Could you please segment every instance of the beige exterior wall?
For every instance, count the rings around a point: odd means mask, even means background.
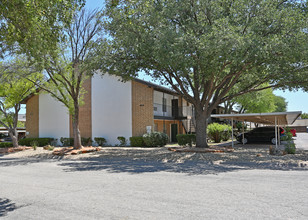
[[[132,135],[135,136],[140,136],[146,133],[147,132],[146,128],[147,126],[151,126],[153,131],[154,127],[153,102],[153,89],[148,86],[135,81],[132,81]]]
[[[79,127],[81,135],[81,137],[88,138],[92,138],[92,102],[91,97],[92,97],[91,93],[92,89],[91,90],[92,84],[92,79],[90,78],[84,82],[83,87],[84,88],[86,92],[84,95],[84,105],[81,106],[79,110]],[[70,116],[70,137],[73,137],[73,130],[72,123],[72,119]]]
[[[157,128],[157,130],[155,131],[162,132],[164,131],[164,123],[165,125],[166,133],[168,136],[170,141],[171,139],[171,124],[177,124],[178,126],[178,134],[185,134],[185,130],[181,121],[177,120],[159,120],[155,119],[154,122],[155,128]]]
[[[35,138],[39,137],[39,95],[36,95],[27,100],[26,105],[26,130],[28,133],[27,137]]]

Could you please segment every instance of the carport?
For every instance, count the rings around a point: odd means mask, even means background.
[[[291,112],[285,112],[263,113],[256,113],[234,114],[215,114],[211,115],[211,117],[231,120],[232,128],[232,147],[234,147],[234,140],[233,142],[234,137],[233,122],[234,120],[239,121],[248,122],[252,122],[267,125],[274,125],[275,127],[275,131],[276,149],[278,146],[278,142],[280,145],[280,135],[278,135],[279,131],[278,127],[283,126],[292,125],[295,121],[302,113],[301,111],[293,111]],[[243,133],[243,137],[244,139],[244,135]],[[243,128],[244,130],[244,125]]]

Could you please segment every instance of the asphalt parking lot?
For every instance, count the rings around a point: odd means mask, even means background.
[[[76,159],[52,158],[44,156],[20,157],[13,155],[0,155],[0,217],[4,219],[172,219],[308,219],[308,213],[308,156],[307,151],[297,155],[283,156],[268,156],[268,149],[261,149],[262,145],[246,151],[238,147],[238,153],[230,154],[217,154],[173,153],[163,149],[130,149],[124,150],[120,148],[103,151],[93,157]],[[263,156],[255,157],[259,151]]]

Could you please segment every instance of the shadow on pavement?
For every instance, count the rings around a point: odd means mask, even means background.
[[[308,171],[308,152],[300,152],[294,155],[274,156],[268,154],[268,146],[258,145],[256,146],[236,146],[234,153],[177,153],[168,151],[166,148],[153,148],[149,149],[133,148],[105,148],[101,151],[91,155],[81,155],[86,157],[77,158],[79,157],[60,157],[48,155],[38,155],[34,157],[24,158],[0,158],[0,166],[8,166],[25,165],[33,163],[48,162],[58,162],[58,165],[62,167],[65,172],[96,171],[104,170],[108,172],[117,173],[123,172],[135,174],[150,172],[169,172],[184,173],[189,175],[208,174],[217,174],[225,172],[230,172],[240,170],[262,169],[281,170],[289,170]]]
[[[11,200],[3,198],[0,198],[0,217],[6,216],[8,212],[15,211],[13,210],[17,209],[16,205]]]

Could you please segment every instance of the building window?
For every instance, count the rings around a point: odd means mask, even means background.
[[[162,108],[163,112],[167,112],[167,104],[166,106],[167,103],[166,98],[162,98],[162,102],[163,104]]]
[[[154,111],[157,111],[157,107],[154,107]]]

